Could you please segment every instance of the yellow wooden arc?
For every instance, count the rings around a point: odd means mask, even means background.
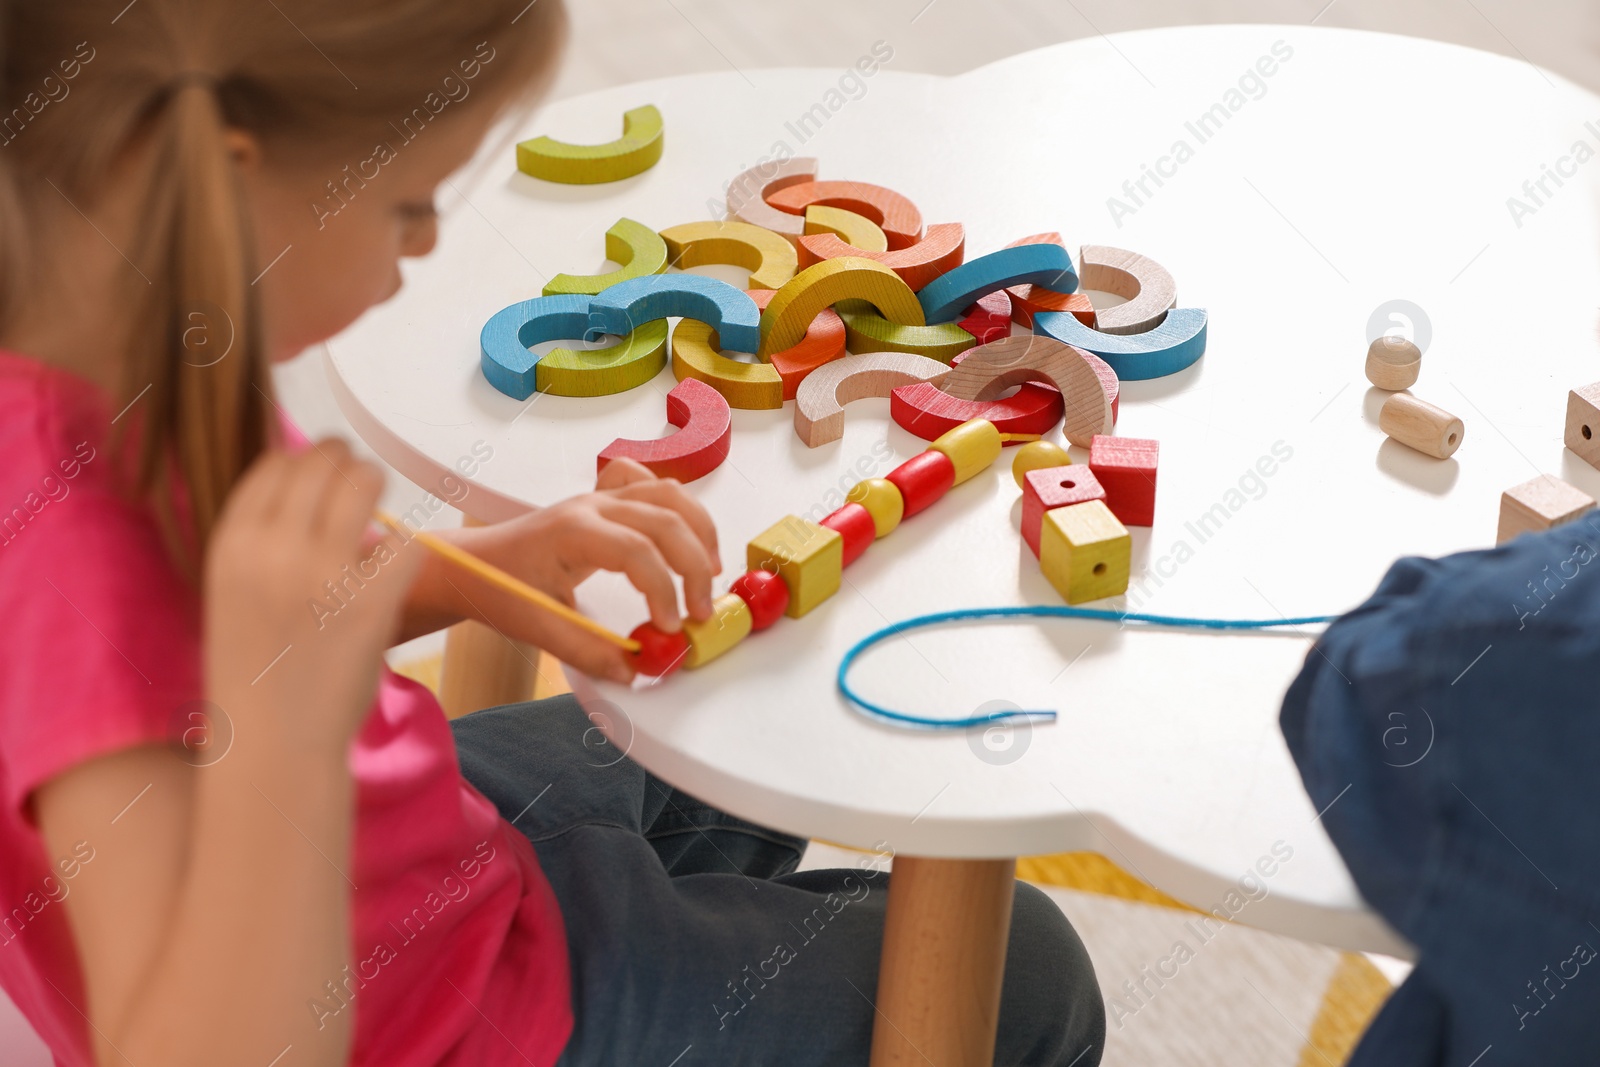
[[[793,278],[798,268],[796,247],[782,235],[752,224],[732,220],[683,223],[660,231],[671,265],[683,268],[707,264],[732,264],[751,271],[748,289],[778,289]]]
[[[887,237],[881,227],[865,216],[849,210],[824,204],[812,204],[806,208],[804,220],[804,234],[830,233],[840,238],[844,243],[862,251],[881,253],[888,251]]]
[[[536,388],[540,392],[566,396],[594,397],[623,392],[641,385],[655,376],[666,363],[667,325],[665,319],[646,323],[609,347],[586,350],[560,347],[544,355],[535,366]]]
[[[622,266],[616,271],[591,275],[557,274],[543,288],[543,295],[596,295],[610,286],[634,277],[663,273],[668,264],[668,249],[661,236],[643,224],[627,218],[621,218],[606,233],[606,257]]]
[[[673,372],[678,380],[694,378],[716,389],[727,401],[730,407],[742,409],[779,409],[784,403],[782,376],[769,363],[744,363],[721,355],[713,327],[702,321],[684,318],[673,331],[671,342]]]
[[[925,325],[923,310],[917,296],[893,270],[869,259],[857,257],[842,257],[815,264],[798,273],[772,297],[761,317],[761,345],[759,354],[764,358],[799,343],[816,314],[842,300],[859,299],[871,304],[890,321],[917,326]]]
[[[904,352],[924,356],[948,363],[957,355],[977,345],[977,338],[955,322],[916,326],[909,326],[891,322],[860,301],[846,301],[836,308],[846,326],[846,346],[851,353],[881,352]]]
[[[575,145],[543,136],[518,143],[516,152],[518,170],[537,178],[567,184],[595,184],[615,181],[641,173],[656,164],[662,156],[664,139],[662,115],[654,105],[645,105],[623,113],[623,135],[614,141],[596,145]]]

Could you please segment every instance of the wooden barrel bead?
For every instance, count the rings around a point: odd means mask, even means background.
[[[843,539],[842,560],[843,566],[847,566],[862,555],[876,538],[876,523],[871,513],[863,505],[851,502],[846,504],[822,520],[820,524],[839,533]]]
[[[993,423],[981,418],[967,421],[942,435],[929,445],[930,450],[945,453],[951,460],[955,467],[954,484],[960,484],[987,469],[999,456],[1003,447],[1003,441],[998,430]]]
[[[641,674],[652,677],[665,677],[683,666],[690,649],[689,638],[682,632],[668,633],[647,622],[635,628],[629,636],[640,644],[639,650],[631,654],[632,664],[635,670]]]
[[[1414,343],[1398,336],[1386,335],[1372,342],[1369,348],[1366,363],[1366,375],[1373,385],[1385,390],[1396,391],[1407,389],[1414,385],[1419,376],[1422,353]]]
[[[892,470],[886,477],[900,492],[904,502],[903,516],[908,518],[927,508],[943,496],[954,485],[956,469],[954,464],[945,453],[929,449],[921,453]]]
[[[697,668],[720,656],[743,640],[752,631],[753,617],[748,604],[736,594],[730,592],[714,600],[712,615],[704,621],[684,620],[684,632],[690,648],[683,664],[687,668]]]
[[[1459,418],[1406,392],[1396,392],[1385,401],[1380,413],[1380,427],[1389,437],[1412,448],[1439,459],[1449,458],[1461,444],[1464,434],[1464,425]]]
[[[1072,465],[1072,460],[1067,450],[1052,442],[1040,440],[1028,443],[1019,448],[1013,459],[1012,470],[1014,480],[1020,489],[1026,489],[1026,475],[1031,471]]]
[[[847,494],[847,500],[862,505],[871,515],[875,523],[876,537],[880,538],[895,530],[904,516],[904,500],[899,489],[887,479],[875,478],[857,483]]]
[[[770,571],[757,569],[746,573],[732,583],[729,591],[743,599],[751,611],[753,632],[763,630],[775,623],[784,613],[788,606],[790,595],[787,585],[778,575]]]

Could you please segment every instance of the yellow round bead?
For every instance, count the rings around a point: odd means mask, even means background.
[[[1040,440],[1028,443],[1017,450],[1012,465],[1014,479],[1019,489],[1025,488],[1025,476],[1029,471],[1069,465],[1073,462],[1067,450],[1052,442]]]
[[[972,419],[948,431],[933,442],[928,449],[943,453],[950,458],[955,468],[954,484],[960,484],[989,467],[1000,455],[1003,445],[1000,433],[993,423],[983,419]]]
[[[848,501],[860,504],[871,514],[875,525],[876,537],[880,538],[895,530],[903,518],[904,501],[899,489],[890,481],[880,478],[874,478],[857,483],[847,494]]]

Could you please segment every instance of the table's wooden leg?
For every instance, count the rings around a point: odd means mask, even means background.
[[[540,652],[530,646],[510,640],[491,628],[468,620],[454,626],[448,631],[440,681],[440,702],[448,717],[453,718],[485,708],[529,700],[533,694]],[[468,516],[463,525],[480,525]]]
[[[871,1057],[871,1067],[991,1067],[994,1057],[1001,990],[1013,900],[1015,860],[945,860],[896,855],[890,880]]]

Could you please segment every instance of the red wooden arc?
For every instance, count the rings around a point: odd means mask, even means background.
[[[979,299],[966,310],[964,318],[959,321],[958,325],[976,338],[978,345],[983,345],[1009,334],[1012,314],[1012,298],[1007,290],[998,290]]]
[[[712,387],[690,377],[678,383],[667,395],[667,419],[677,430],[663,438],[652,440],[616,439],[599,454],[597,464],[601,472],[612,459],[627,458],[643,464],[659,477],[670,477],[685,483],[703,477],[722,463],[729,453],[731,437],[731,412],[726,399]]]

